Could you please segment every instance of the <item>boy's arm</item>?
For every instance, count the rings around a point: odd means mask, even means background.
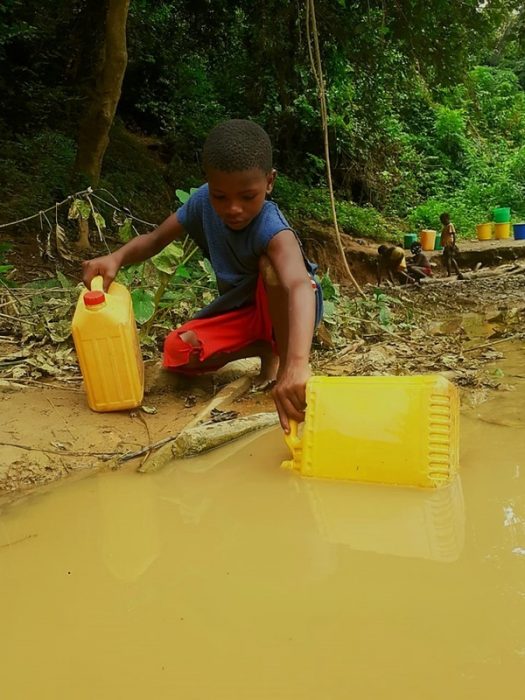
[[[116,275],[120,267],[131,264],[141,262],[153,256],[159,252],[172,241],[183,236],[186,232],[177,218],[177,214],[173,213],[153,231],[134,238],[111,254],[83,262],[83,282],[89,289],[92,278],[100,274],[103,278],[104,291],[106,291]]]
[[[276,273],[284,293],[282,302],[287,304],[287,350],[284,362],[280,367],[277,382],[272,392],[283,429],[289,433],[289,418],[299,422],[304,420],[306,382],[310,376],[309,357],[315,321],[315,299],[311,280],[305,267],[303,256],[294,233],[285,229],[273,237],[268,246],[266,253]]]

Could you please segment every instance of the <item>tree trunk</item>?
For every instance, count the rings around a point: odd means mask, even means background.
[[[104,155],[109,142],[109,133],[120,97],[122,84],[127,64],[126,29],[127,18],[130,0],[108,0],[104,40],[100,54],[100,59],[95,72],[95,80],[88,107],[80,127],[75,165],[75,171],[87,175],[92,186],[98,185]]]

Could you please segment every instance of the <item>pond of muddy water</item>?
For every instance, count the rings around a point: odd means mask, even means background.
[[[102,700],[120,698],[206,700],[376,699],[403,700],[523,698],[525,674],[525,467],[523,430],[525,411],[525,362],[522,348],[511,349],[500,367],[516,390],[496,393],[487,403],[466,410],[462,417],[461,478],[445,489],[431,492],[378,486],[303,480],[278,468],[287,451],[278,430],[260,434],[202,458],[177,463],[153,477],[131,471],[101,474],[59,487],[3,509],[0,518],[0,659],[2,699]]]

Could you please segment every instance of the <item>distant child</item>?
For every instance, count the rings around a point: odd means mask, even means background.
[[[416,242],[412,244],[410,249],[413,255],[413,257],[408,261],[407,268],[407,272],[410,277],[418,281],[426,277],[432,276],[432,270],[427,256],[422,251],[422,247],[420,243]]]
[[[449,277],[453,266],[453,268],[460,279],[462,277],[456,258],[459,250],[456,244],[456,231],[454,225],[450,220],[450,216],[447,212],[440,215],[440,220],[442,225],[441,240],[441,244],[443,248],[443,260]]]
[[[261,127],[249,120],[230,120],[215,127],[206,140],[203,150],[203,165],[207,183],[201,186],[188,201],[153,231],[135,238],[113,253],[84,263],[83,281],[88,288],[94,276],[102,274],[106,290],[121,266],[141,262],[155,255],[171,242],[189,235],[210,261],[217,278],[219,296],[192,319],[170,333],[165,340],[163,363],[165,368],[185,373],[196,373],[215,370],[233,360],[256,356],[261,358],[261,382],[276,382],[272,392],[283,429],[289,431],[289,419],[304,421],[306,383],[310,375],[309,356],[313,332],[322,315],[322,293],[313,276],[316,268],[305,256],[298,238],[275,203],[266,199],[273,189],[276,173],[272,165],[272,150],[269,137]]]
[[[394,285],[398,280],[407,279],[406,271],[407,267],[404,250],[399,246],[390,246],[382,245],[378,247],[377,281],[379,286],[384,276]]]

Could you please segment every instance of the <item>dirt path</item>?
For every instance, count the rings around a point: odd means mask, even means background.
[[[64,388],[50,381],[47,386],[15,387],[11,392],[5,389],[0,395],[0,412],[3,418],[0,428],[0,495],[33,488],[82,471],[97,468],[110,468],[109,458],[138,450],[178,432],[213,396],[214,386],[211,376],[191,382],[186,380],[177,388],[170,379],[157,372],[150,364],[147,391],[143,405],[144,409],[113,413],[95,413],[88,409],[81,386]],[[235,409],[241,415],[274,409],[269,394],[257,394],[235,402]],[[142,456],[132,462],[139,466]]]

